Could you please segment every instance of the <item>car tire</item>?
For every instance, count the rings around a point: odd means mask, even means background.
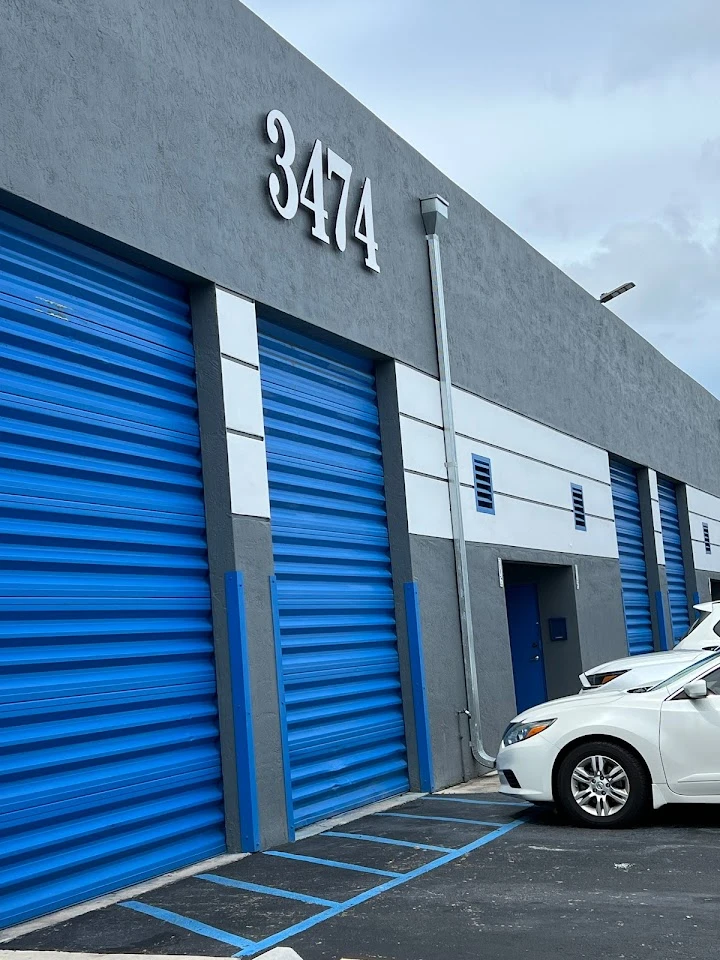
[[[598,828],[626,828],[635,825],[649,810],[651,799],[651,787],[648,774],[643,764],[632,751],[611,741],[598,740],[581,744],[570,750],[559,766],[556,779],[556,801],[561,812],[576,825]]]

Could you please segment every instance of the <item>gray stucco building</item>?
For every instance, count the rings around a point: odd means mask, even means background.
[[[0,799],[13,882],[0,897],[2,927],[224,851],[254,850],[285,840],[296,828],[410,789],[447,787],[479,773],[477,727],[490,754],[517,708],[576,690],[579,671],[611,657],[669,647],[690,625],[693,605],[720,582],[720,403],[497,219],[235,0],[36,0],[31,4],[0,0],[0,357],[4,459],[0,474],[2,632],[8,659],[0,684],[10,730]],[[421,199],[445,197],[450,215],[439,230],[451,383],[441,388],[431,276]],[[456,560],[458,522],[463,529],[474,645],[464,649]],[[459,516],[452,506],[447,452],[457,453]],[[472,667],[478,679],[480,716],[466,693]],[[454,432],[449,437],[447,399],[453,400]]]

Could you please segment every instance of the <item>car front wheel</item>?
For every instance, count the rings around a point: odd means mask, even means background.
[[[559,768],[556,783],[556,797],[559,808],[570,820],[579,825],[601,828],[622,828],[634,825],[647,812],[651,797],[649,778],[643,765],[633,752],[613,742],[599,740],[578,745],[566,755]]]

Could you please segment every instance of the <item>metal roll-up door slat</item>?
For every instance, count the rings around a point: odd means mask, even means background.
[[[193,352],[186,291],[180,285],[0,212],[0,752],[0,927],[13,924],[222,852],[225,848],[214,662]]]
[[[628,464],[611,458],[610,463],[611,484],[619,557],[623,603],[629,653],[633,655],[653,652],[654,648],[649,592],[637,476],[635,468]]]
[[[690,626],[690,621],[686,577],[683,555],[676,485],[673,481],[663,477],[657,477],[661,524],[673,640],[675,644],[686,634]]]
[[[294,823],[298,827],[408,789],[407,763],[376,389],[372,364],[263,321],[258,326],[270,493],[272,534],[277,586]]]

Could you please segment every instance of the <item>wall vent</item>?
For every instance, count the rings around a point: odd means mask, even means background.
[[[491,463],[489,459],[478,455],[473,455],[473,479],[477,512],[495,514],[494,495],[492,480]]]
[[[573,511],[576,529],[585,531],[587,528],[583,489],[581,485],[571,484],[571,490]]]

